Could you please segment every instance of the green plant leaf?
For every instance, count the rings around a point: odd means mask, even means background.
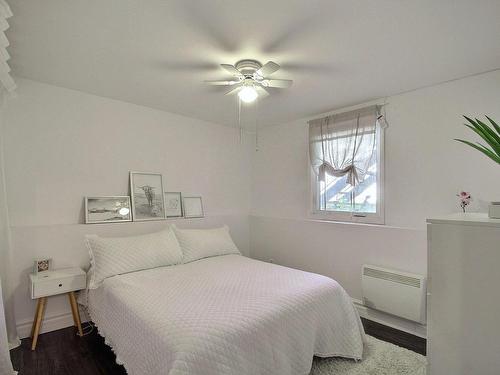
[[[476,119],[478,126],[479,126],[496,141],[497,144],[500,144],[500,135],[498,134],[486,124],[481,121],[477,119]]]
[[[500,156],[496,155],[495,154],[495,153],[482,144],[478,143],[475,143],[483,150],[483,154],[484,153],[491,158],[499,163],[500,163]]]
[[[490,150],[479,144],[475,144],[471,142],[464,140],[458,139],[454,139],[457,141],[465,144],[476,149],[477,150],[481,152],[490,158],[497,163],[500,164],[500,156],[496,155]]]
[[[460,139],[454,139],[457,141],[465,144],[479,151],[499,164],[500,164],[500,127],[490,117],[486,116],[493,128],[485,123],[478,119],[473,119],[464,115],[463,117],[467,120],[468,124],[463,124],[466,126],[482,138],[491,148],[491,149],[484,145],[479,143],[474,143]]]
[[[494,153],[495,152],[499,157],[500,155],[500,143],[496,141],[493,137],[479,125],[475,126],[467,125],[469,124],[463,124],[467,127],[473,131],[477,134],[492,147]]]
[[[485,116],[490,122],[493,126],[498,134],[500,135],[500,126],[494,121],[489,117],[487,116]]]
[[[474,126],[475,126],[477,125],[475,121],[468,117],[464,115],[463,117],[468,121]]]

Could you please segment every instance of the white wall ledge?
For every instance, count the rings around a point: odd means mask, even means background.
[[[422,223],[423,227],[421,228],[407,227],[384,224],[357,223],[353,222],[348,222],[332,220],[324,219],[325,218],[320,219],[311,217],[290,217],[274,216],[258,214],[250,214],[251,217],[267,219],[282,220],[296,221],[300,221],[312,223],[324,224],[338,226],[344,226],[365,228],[388,229],[408,230],[421,231],[425,231],[425,222]]]

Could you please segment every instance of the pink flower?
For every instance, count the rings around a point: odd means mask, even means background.
[[[463,191],[456,195],[461,199],[459,200],[470,200],[471,198],[471,197],[470,193]]]
[[[465,211],[465,207],[470,204],[470,203],[472,200],[471,194],[468,192],[462,191],[458,194],[457,195],[458,198],[459,196],[460,206],[462,209],[464,213]]]

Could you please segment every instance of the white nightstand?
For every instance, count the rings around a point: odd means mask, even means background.
[[[31,299],[38,299],[34,320],[31,331],[32,343],[32,350],[35,350],[42,321],[48,297],[65,293],[68,294],[74,322],[80,336],[83,335],[78,307],[74,292],[86,288],[86,274],[81,268],[66,268],[62,269],[41,272],[37,274],[30,274],[31,288]]]

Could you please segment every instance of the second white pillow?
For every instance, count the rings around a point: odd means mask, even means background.
[[[173,225],[172,226],[183,253],[183,263],[188,263],[200,259],[215,256],[230,254],[241,254],[233,241],[229,233],[229,229],[226,225],[220,228],[208,229],[180,229]]]

